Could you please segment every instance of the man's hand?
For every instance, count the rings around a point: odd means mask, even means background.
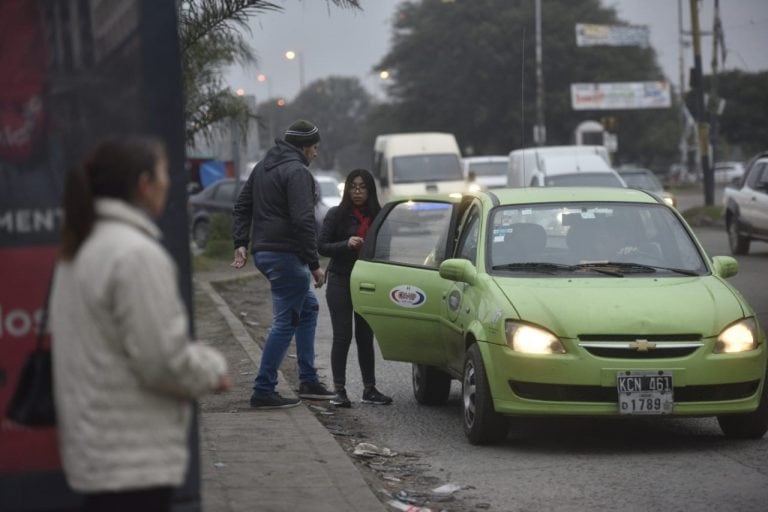
[[[323,270],[318,267],[317,269],[311,271],[314,280],[314,284],[315,288],[321,288],[325,281],[325,274]]]
[[[244,247],[238,247],[234,253],[234,261],[229,265],[235,268],[239,269],[243,267],[246,263],[247,259],[247,249]]]

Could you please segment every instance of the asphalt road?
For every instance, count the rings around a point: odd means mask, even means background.
[[[393,406],[378,407],[356,404],[347,414],[354,415],[361,423],[374,426],[368,442],[400,452],[414,452],[439,481],[462,485],[462,502],[481,506],[493,511],[674,510],[717,511],[765,511],[768,506],[768,438],[756,441],[734,441],[723,438],[715,419],[591,419],[557,418],[534,420],[515,419],[509,436],[503,444],[491,447],[469,446],[462,431],[459,382],[454,382],[450,402],[442,407],[419,406],[412,397],[410,364],[383,361],[377,356],[378,387],[395,398]],[[768,289],[765,285],[768,272],[768,244],[755,243],[749,256],[739,257],[740,273],[731,280],[753,305],[763,326],[768,325]],[[710,255],[729,255],[725,230],[708,228],[696,232]],[[321,314],[318,330],[317,361],[329,361],[331,334],[329,316]],[[354,344],[348,362],[348,389],[353,400],[362,392]],[[324,290],[317,295],[321,302],[321,311],[325,311]],[[326,367],[325,373],[330,381],[330,370]]]

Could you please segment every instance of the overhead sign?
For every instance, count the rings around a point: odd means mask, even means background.
[[[671,90],[668,82],[662,81],[651,81],[647,82],[582,83],[571,84],[572,109],[577,110],[598,110],[667,108],[671,106]]]
[[[576,39],[577,46],[581,47],[590,46],[637,46],[645,48],[649,46],[649,28],[644,25],[625,26],[589,24],[577,23],[575,27]]]

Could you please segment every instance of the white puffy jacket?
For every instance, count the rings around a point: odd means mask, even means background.
[[[188,337],[188,318],[178,291],[176,266],[158,241],[160,231],[145,213],[123,201],[101,198],[96,203],[97,221],[91,234],[81,247],[73,261],[62,261],[57,265],[50,303],[54,380],[60,449],[65,476],[73,489],[83,492],[93,492],[179,485],[184,477],[188,460],[188,435],[192,400],[212,390],[226,370],[225,359],[214,349],[190,341]]]

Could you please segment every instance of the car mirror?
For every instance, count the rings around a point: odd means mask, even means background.
[[[722,278],[727,278],[735,276],[738,272],[738,263],[735,258],[728,256],[716,256],[712,258],[712,263],[714,274]]]
[[[453,281],[463,282],[472,285],[476,282],[477,276],[477,271],[473,264],[469,260],[456,258],[448,259],[442,262],[439,267],[439,274],[442,278]]]

